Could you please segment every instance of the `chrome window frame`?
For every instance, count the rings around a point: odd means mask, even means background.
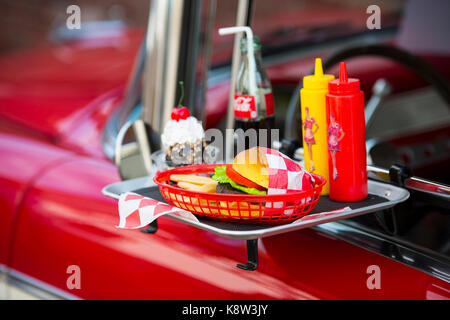
[[[430,250],[416,246],[406,242],[402,242],[398,237],[393,237],[362,226],[351,221],[342,221],[340,222],[333,222],[316,226],[312,228],[318,231],[355,245],[362,248],[381,255],[418,270],[450,284],[450,260],[436,254]]]

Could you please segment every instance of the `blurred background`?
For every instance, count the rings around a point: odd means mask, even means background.
[[[12,114],[7,106],[0,108],[0,113],[21,122],[29,112],[38,106],[49,115],[44,122],[50,119],[54,110],[50,104],[56,97],[55,108],[61,110],[68,107],[60,105],[62,100],[81,106],[109,90],[125,85],[129,78],[140,45],[144,37],[147,25],[151,0],[84,0],[80,1],[52,0],[0,0],[0,102],[11,102],[10,97],[14,95],[15,102],[23,97],[26,103],[20,103],[21,108]],[[362,36],[373,42],[382,41],[393,32],[397,32],[404,13],[406,0],[379,1],[365,0],[320,0],[316,1],[300,0],[285,0],[275,2],[271,0],[257,0],[253,6],[252,25],[254,33],[261,38],[263,58],[274,86],[275,102],[279,116],[278,126],[283,137],[283,124],[289,101],[296,85],[309,65],[302,63],[282,72],[270,70],[270,66],[280,62],[313,55],[317,52],[328,53],[351,42],[356,44]],[[218,28],[235,25],[238,1],[204,0],[201,13],[204,18],[200,32],[204,42],[210,37],[212,45],[208,48],[204,47],[201,59],[210,61],[198,64],[199,73],[205,73],[208,89],[228,79],[233,46],[233,37],[218,36]],[[195,106],[195,110],[201,110],[205,103],[209,117],[198,114],[205,122],[206,127],[223,127],[223,111],[226,106],[210,100],[207,93],[205,98],[199,100],[200,106]],[[382,30],[368,30],[366,26],[367,15],[366,8],[377,3],[382,9]],[[81,29],[68,29],[65,23],[70,15],[66,11],[69,5],[78,5],[81,10]],[[224,87],[221,92],[226,95],[228,88]],[[381,33],[383,37],[372,37]],[[35,122],[26,125],[36,126]]]
[[[0,26],[0,52],[4,53],[10,51],[45,45],[60,41],[69,35],[65,33],[68,14],[66,12],[67,7],[71,5],[78,5],[81,9],[82,30],[85,23],[100,22],[110,23],[105,25],[100,24],[89,27],[91,32],[108,30],[112,32],[120,26],[126,26],[144,30],[147,24],[149,5],[149,0],[120,1],[110,0],[92,0],[75,1],[53,0],[0,0],[1,13]]]
[[[151,0],[84,0],[80,1],[52,0],[0,0],[1,13],[0,26],[0,53],[50,44],[71,38],[76,31],[66,29],[67,15],[66,10],[69,5],[78,5],[81,9],[82,34],[86,36],[88,31],[92,33],[89,37],[103,35],[107,32],[113,33],[122,27],[134,28],[144,31],[147,25],[149,8]],[[383,12],[383,28],[391,27],[397,24],[401,16],[405,0],[378,1],[368,0],[320,0],[316,1],[300,0],[288,0],[278,1],[275,6],[273,0],[258,0],[254,10],[253,28],[267,45],[280,45],[280,43],[292,42],[292,35],[297,39],[307,40],[313,38],[317,40],[366,31],[366,18],[365,11],[368,6],[374,4],[381,5]],[[216,28],[233,25],[235,19],[237,4],[236,0],[217,1],[215,22]],[[226,43],[214,49],[218,51],[229,50],[228,44],[232,41],[227,37],[221,37],[214,33],[214,42]],[[226,51],[221,54],[226,55]]]
[[[111,208],[101,203],[106,199],[99,192],[88,195],[99,199],[87,203],[86,208],[72,210],[65,191],[67,187],[80,197],[92,186],[103,186],[118,174],[113,163],[120,129],[140,116],[144,108],[140,98],[146,93],[140,85],[145,74],[132,70],[144,70],[145,50],[142,51],[152,0],[0,0],[0,142],[1,146],[0,170],[0,256],[12,247],[5,240],[11,231],[8,213],[12,216],[19,201],[14,200],[8,190],[25,184],[15,173],[31,167],[53,157],[53,151],[42,155],[27,146],[37,144],[93,158],[102,165],[92,170],[92,180],[82,171],[89,167],[89,162],[73,166],[73,179],[68,183],[65,171],[55,171],[55,190],[45,187],[29,202],[31,208],[42,209],[30,223],[17,226],[23,233],[14,233],[18,240],[14,254],[22,258],[25,272],[38,277],[40,269],[49,277],[40,279],[50,283],[59,275],[47,266],[54,256],[71,254],[70,250],[61,250],[60,241],[50,241],[53,230],[64,228],[64,223],[48,223],[47,216],[61,218],[61,207],[73,213],[70,218],[97,214],[110,217]],[[450,84],[450,18],[450,0],[254,0],[251,23],[254,34],[260,38],[264,64],[272,85],[275,102],[275,127],[280,129],[280,139],[289,138],[297,151],[301,138],[301,117],[298,97],[301,79],[312,72],[314,58],[319,57],[325,61],[332,55],[355,47],[361,49],[359,56],[345,56],[349,76],[360,79],[366,103],[375,106],[372,122],[366,128],[368,157],[373,164],[387,169],[394,164],[406,165],[417,176],[450,185]],[[203,0],[195,20],[200,26],[191,39],[187,31],[179,51],[179,62],[189,64],[195,89],[187,105],[194,116],[203,121],[203,127],[224,129],[229,97],[233,38],[218,36],[218,29],[235,25],[238,0]],[[450,253],[450,219],[448,202],[436,201],[433,194],[431,200],[424,196],[398,209],[393,230],[387,223],[372,215],[346,220],[347,224],[376,235],[387,235],[396,241],[430,251],[448,264]],[[367,29],[367,7],[371,5],[379,5],[381,12],[381,29]],[[81,8],[81,29],[67,29],[67,9],[72,4]],[[29,252],[35,252],[33,244],[46,244],[39,249],[51,258],[41,260],[42,270]],[[398,50],[415,65],[406,66],[400,59],[387,58],[383,53]],[[93,278],[101,278],[114,268],[104,267],[100,261]],[[84,231],[75,236],[83,239],[92,230],[77,221],[77,226]],[[363,50],[370,46],[380,47],[385,51],[369,55]],[[338,75],[336,64],[327,69],[327,73]],[[29,144],[15,146],[18,136]],[[54,192],[59,195],[54,203],[49,200]],[[418,74],[416,69],[426,69],[427,73]],[[185,18],[191,14],[185,4]],[[381,79],[384,83],[381,91],[377,85]],[[34,179],[34,173],[22,179]],[[137,287],[146,291],[139,280]],[[189,25],[186,31],[197,30]],[[38,218],[45,222],[35,224]],[[98,288],[105,290],[102,282]]]

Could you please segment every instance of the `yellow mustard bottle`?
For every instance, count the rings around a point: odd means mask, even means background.
[[[300,99],[302,123],[301,124],[302,128],[305,166],[306,170],[324,177],[328,183],[323,187],[321,195],[329,195],[329,189],[328,147],[327,136],[326,101],[326,95],[328,92],[328,82],[334,79],[334,75],[323,74],[322,62],[320,58],[316,58],[314,75],[308,75],[303,78],[303,87],[300,91]]]

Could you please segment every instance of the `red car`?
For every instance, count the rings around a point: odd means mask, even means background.
[[[395,207],[393,212],[380,212],[260,239],[258,269],[251,272],[236,268],[235,264],[246,260],[246,241],[226,238],[164,217],[158,219],[158,230],[155,234],[118,229],[117,201],[102,195],[103,187],[127,177],[113,162],[115,139],[123,121],[124,109],[127,117],[139,116],[140,102],[135,100],[127,110],[127,98],[141,95],[143,90],[132,85],[138,72],[144,30],[117,26],[116,31],[89,37],[89,32],[64,29],[55,35],[59,43],[3,54],[0,61],[0,298],[133,299],[450,299],[450,227],[448,194],[425,194],[405,184],[412,194],[410,200]],[[375,105],[377,111],[367,132],[369,151],[373,164],[387,168],[396,163],[412,168],[416,176],[436,181],[444,187],[449,184],[450,120],[449,96],[450,62],[448,34],[427,23],[432,19],[439,20],[439,11],[431,5],[425,8],[420,1],[382,6],[382,29],[368,30],[366,7],[306,3],[301,6],[292,1],[282,1],[279,8],[273,8],[273,3],[257,1],[252,24],[264,47],[263,55],[275,96],[277,124],[287,144],[299,138],[298,127],[292,119],[298,119],[296,87],[300,79],[311,71],[315,56],[323,57],[329,72],[336,74],[335,59],[346,58],[351,75],[360,78],[368,103]],[[219,38],[217,28],[234,24],[235,7],[218,1],[213,27],[182,33],[182,38],[199,32],[206,44],[209,30],[212,43],[210,64],[199,62],[194,72],[185,65],[179,72],[204,82],[207,88],[204,108],[190,110],[200,117],[204,109],[205,127],[224,127],[228,99],[232,38]],[[393,93],[388,97],[371,90],[376,80],[385,77]],[[194,49],[186,39],[179,61],[188,61]],[[195,4],[184,8],[194,20],[207,21],[204,14],[192,14]],[[368,285],[375,270],[380,274],[380,287]],[[414,28],[412,21],[419,15],[421,28]],[[440,29],[450,28],[445,16]],[[435,38],[427,40],[426,34],[433,34]],[[102,31],[101,23],[92,27]]]

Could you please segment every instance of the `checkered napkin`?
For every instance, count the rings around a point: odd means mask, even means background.
[[[182,209],[160,202],[156,200],[139,195],[135,193],[128,192],[121,195],[119,199],[119,217],[120,219],[118,228],[131,229],[136,229],[145,227],[159,217],[170,213],[186,219],[198,222],[197,218],[191,213]]]
[[[266,157],[269,171],[269,175],[268,194],[284,194],[293,191],[304,191],[312,189],[314,186],[315,181],[312,175],[295,162],[288,157],[276,150],[260,147],[258,148],[263,151],[263,152]]]
[[[304,191],[312,189],[314,186],[315,181],[312,175],[295,162],[285,155],[276,150],[260,147],[258,148],[263,151],[263,153],[266,157],[269,173],[268,194],[285,194],[292,191]],[[266,202],[266,208],[283,208],[283,202]],[[283,214],[288,215],[293,214],[293,208],[283,210]],[[312,200],[309,196],[307,199],[301,200],[309,202]]]

